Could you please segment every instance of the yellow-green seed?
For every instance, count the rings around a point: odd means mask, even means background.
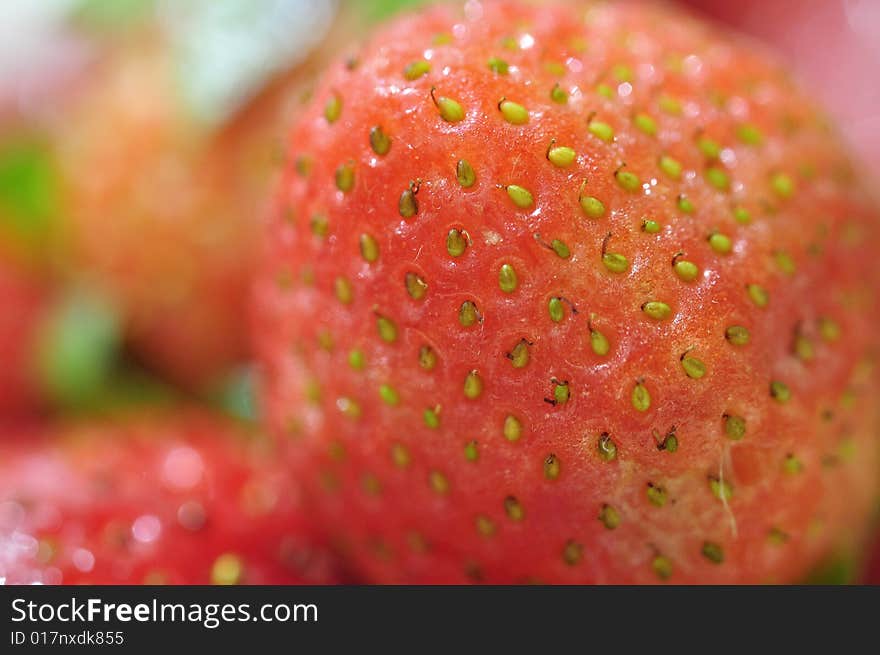
[[[417,60],[407,65],[404,70],[403,75],[409,81],[414,81],[431,71],[431,67],[430,63],[424,60]]]
[[[485,537],[490,537],[495,533],[496,529],[495,524],[487,517],[481,515],[476,518],[476,527],[478,532]]]
[[[615,530],[620,524],[620,517],[618,511],[612,506],[604,503],[599,512],[598,518],[607,530]]]
[[[499,288],[505,293],[512,293],[518,288],[518,278],[515,269],[509,264],[504,263],[499,270]]]
[[[561,322],[565,316],[565,308],[564,303],[561,298],[553,297],[548,302],[548,312],[550,317],[553,322]]]
[[[785,544],[789,539],[789,535],[782,530],[777,527],[772,527],[768,533],[768,542],[774,545],[779,546]]]
[[[786,251],[777,251],[774,255],[774,260],[778,268],[786,275],[793,275],[796,271],[796,265],[792,257]]]
[[[834,320],[827,318],[819,318],[819,329],[821,337],[826,341],[831,342],[839,340],[841,331],[839,325]]]
[[[652,561],[652,568],[656,575],[662,580],[666,580],[670,579],[673,573],[673,565],[670,559],[662,555],[656,555]]]
[[[311,172],[313,161],[311,157],[307,155],[301,155],[296,158],[295,167],[298,175],[302,177],[307,177]]]
[[[802,335],[798,334],[794,340],[794,352],[797,357],[803,361],[811,361],[815,356],[815,352],[813,344],[809,339]]]
[[[353,291],[351,283],[348,279],[340,276],[335,279],[334,284],[335,293],[338,300],[342,303],[348,305],[353,301]]]
[[[673,97],[668,95],[664,95],[659,98],[658,104],[661,110],[668,114],[676,116],[682,114],[682,109],[680,101]]]
[[[660,157],[658,164],[662,172],[671,178],[676,180],[680,179],[682,172],[682,165],[675,159],[667,155],[664,155]]]
[[[646,488],[646,494],[649,501],[654,505],[658,507],[662,507],[667,503],[668,497],[666,490],[659,486],[649,483]]]
[[[345,397],[337,399],[336,405],[338,410],[346,417],[355,420],[361,417],[361,407],[355,400]]]
[[[634,386],[631,396],[631,402],[633,407],[640,412],[645,412],[651,407],[651,397],[649,391],[641,381]]]
[[[693,379],[699,379],[705,376],[706,372],[705,364],[700,360],[694,357],[688,356],[684,356],[681,360],[681,364],[687,376]]]
[[[721,191],[725,191],[729,189],[730,181],[728,174],[722,169],[718,167],[708,167],[705,172],[705,176],[710,185]]]
[[[511,124],[516,125],[523,125],[529,122],[529,112],[525,107],[517,103],[508,100],[504,100],[499,103],[499,108],[504,119]]]
[[[715,564],[721,564],[724,560],[724,553],[722,547],[716,543],[706,541],[703,545],[701,551],[702,554],[706,559]]]
[[[569,166],[575,161],[577,154],[575,150],[569,147],[561,146],[556,147],[552,147],[548,150],[547,159],[554,165],[560,168],[564,168]]]
[[[479,321],[480,317],[475,304],[471,301],[466,301],[462,303],[459,312],[459,322],[464,327],[471,327]]]
[[[743,346],[749,343],[750,337],[750,332],[746,327],[734,325],[727,328],[725,332],[725,338],[732,344],[738,346]]]
[[[588,128],[590,133],[605,142],[610,142],[614,140],[614,130],[609,124],[599,121],[590,121]]]
[[[365,356],[362,351],[358,350],[352,350],[349,355],[348,361],[350,366],[353,370],[360,371],[364,369],[366,364]]]
[[[765,308],[769,303],[769,294],[763,287],[757,284],[747,284],[747,292],[749,297],[756,306],[760,308]]]
[[[568,99],[568,92],[566,91],[558,84],[555,84],[550,93],[550,96],[553,101],[559,104],[563,104],[567,103]]]
[[[782,404],[787,403],[791,397],[791,393],[789,388],[785,383],[778,381],[772,381],[770,385],[770,395],[778,402]]]
[[[459,257],[464,253],[468,245],[468,239],[463,231],[455,228],[452,228],[447,235],[446,244],[448,254],[453,257]]]
[[[445,96],[435,97],[435,103],[439,111],[440,117],[445,121],[451,123],[456,123],[462,121],[465,117],[465,112],[462,106],[456,101]]]
[[[310,225],[312,233],[320,238],[325,238],[329,231],[329,222],[326,216],[321,214],[316,214],[311,218]]]
[[[710,235],[708,239],[708,243],[713,251],[719,254],[729,254],[732,250],[732,240],[725,234],[716,232]]]
[[[391,386],[387,384],[380,385],[379,393],[381,398],[386,404],[394,406],[398,405],[400,400],[397,391]]]
[[[449,489],[449,483],[446,477],[441,473],[437,471],[432,471],[429,475],[429,483],[432,490],[437,494],[444,495],[448,493]]]
[[[614,93],[612,89],[608,84],[601,83],[596,86],[596,93],[601,96],[605,98],[610,100],[614,98]]]
[[[628,192],[633,192],[638,191],[641,187],[641,182],[638,176],[629,171],[619,170],[615,172],[615,178],[619,187]]]
[[[548,480],[557,480],[561,472],[561,465],[558,458],[554,454],[550,454],[544,461],[543,469],[545,478]]]
[[[693,282],[699,275],[699,269],[697,265],[690,261],[681,259],[676,259],[673,265],[674,272],[682,280],[686,282]]]
[[[515,368],[523,368],[528,364],[530,357],[529,349],[530,343],[524,339],[521,339],[519,343],[507,354],[507,358],[511,361],[512,366]]]
[[[794,194],[795,188],[795,183],[791,177],[783,173],[776,173],[771,178],[771,186],[776,195],[784,199],[790,198]]]
[[[801,461],[793,454],[787,454],[783,461],[783,471],[788,475],[795,475],[801,473],[804,467]]]
[[[355,175],[354,164],[349,162],[339,166],[336,170],[335,175],[335,182],[338,189],[344,193],[348,193],[353,189],[355,182]]]
[[[617,64],[613,66],[612,71],[613,76],[620,82],[633,82],[633,73],[631,68],[624,64]]]
[[[553,75],[559,76],[563,76],[565,74],[566,70],[565,66],[561,63],[557,61],[548,61],[544,63],[544,67],[546,71]]]
[[[509,68],[508,63],[504,60],[500,58],[496,57],[491,57],[488,61],[488,66],[490,70],[498,74],[503,75],[508,74]]]
[[[423,415],[423,420],[425,424],[428,428],[435,429],[439,428],[440,421],[439,408],[429,408],[424,410]]]
[[[465,378],[464,389],[464,393],[465,397],[472,400],[477,398],[482,394],[483,388],[483,381],[476,370],[471,370]]]
[[[418,213],[418,202],[416,196],[416,192],[412,185],[411,187],[403,191],[399,199],[398,207],[400,215],[404,218],[411,218]]]
[[[509,496],[504,499],[504,508],[507,515],[510,519],[517,522],[523,520],[524,516],[524,511],[522,506],[516,498],[512,496]]]
[[[237,585],[240,584],[244,575],[244,565],[240,557],[231,553],[225,553],[216,558],[212,564],[210,578],[211,584],[221,586]]]
[[[564,563],[570,566],[575,566],[581,562],[583,557],[583,548],[582,544],[569,540],[563,549],[563,554],[562,556]]]
[[[430,371],[436,367],[438,356],[432,347],[426,345],[420,346],[419,355],[419,365],[423,370]]]
[[[409,271],[405,276],[405,285],[408,295],[415,300],[422,300],[427,293],[428,285],[420,275]]]
[[[643,133],[650,136],[655,136],[657,132],[657,127],[656,123],[652,117],[645,113],[637,113],[633,120],[634,126]]]
[[[645,219],[642,224],[642,230],[649,234],[654,234],[659,233],[661,228],[660,224],[656,221],[649,219]]]
[[[609,434],[603,433],[599,438],[597,445],[597,450],[600,458],[606,462],[613,461],[617,456],[617,448],[615,443]]]
[[[318,335],[317,339],[319,347],[323,350],[328,352],[332,352],[334,348],[335,343],[334,342],[333,336],[330,332],[326,330],[322,330]]]
[[[720,156],[721,148],[717,142],[705,136],[701,136],[697,141],[697,145],[702,154],[709,159],[716,159]]]
[[[624,255],[617,253],[606,253],[602,255],[602,260],[607,270],[613,273],[622,273],[627,271],[629,267],[629,261]]]
[[[563,259],[568,259],[571,253],[567,245],[562,241],[558,239],[554,239],[551,243],[550,246],[554,253],[558,256]]]
[[[648,301],[641,307],[644,314],[653,319],[659,321],[669,318],[672,314],[672,310],[668,304],[658,301]]]
[[[336,122],[340,117],[343,105],[342,99],[339,95],[334,93],[328,99],[325,105],[324,112],[325,119],[331,124]]]
[[[386,155],[390,150],[392,142],[381,126],[376,126],[371,129],[369,136],[370,143],[373,150],[377,155],[382,156]]]
[[[377,316],[377,329],[380,337],[384,342],[392,343],[397,340],[397,328],[395,323],[389,318],[382,316]]]
[[[744,418],[734,415],[723,415],[725,433],[726,437],[734,441],[738,441],[745,437],[746,429],[746,422]]]
[[[688,197],[684,195],[680,195],[677,200],[677,205],[678,209],[684,213],[689,214],[693,213],[695,211],[695,207],[692,202]]]
[[[591,218],[597,219],[602,217],[605,213],[606,209],[604,204],[597,198],[590,196],[585,196],[581,195],[579,199],[580,205],[585,214]]]
[[[479,452],[478,443],[476,440],[472,440],[465,445],[464,451],[465,459],[470,462],[474,462],[478,461],[479,457]]]
[[[511,415],[505,417],[503,428],[503,435],[508,441],[513,442],[517,441],[522,437],[523,429],[522,424],[519,419]]]
[[[734,491],[733,486],[726,480],[722,480],[715,477],[709,477],[709,486],[712,493],[716,498],[722,501],[728,501],[732,498]]]
[[[751,215],[749,211],[743,207],[738,206],[733,209],[733,215],[735,220],[739,223],[745,225],[751,223]]]
[[[610,345],[608,339],[600,332],[594,328],[590,328],[590,339],[593,352],[600,357],[607,355],[610,350]]]
[[[747,145],[759,146],[763,141],[763,136],[760,130],[755,125],[748,123],[740,125],[737,129],[737,135],[741,142]]]
[[[570,400],[570,389],[568,383],[557,383],[554,385],[553,396],[554,405],[564,405]]]
[[[463,159],[458,161],[456,169],[457,180],[463,188],[470,188],[476,183],[476,174],[470,163],[466,160]]]
[[[391,457],[394,464],[399,468],[404,469],[408,467],[411,462],[411,457],[409,451],[403,444],[395,443],[391,449]]]
[[[532,193],[523,187],[516,185],[510,185],[506,187],[508,195],[516,206],[523,209],[531,207],[533,205],[534,201]]]
[[[361,254],[364,260],[370,263],[377,261],[379,254],[379,247],[374,237],[365,233],[359,237],[359,245]]]

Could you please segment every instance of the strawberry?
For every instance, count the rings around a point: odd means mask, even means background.
[[[270,64],[281,69],[254,89],[242,70],[260,41],[260,34],[225,33],[236,25],[216,21],[232,5],[237,17],[249,10],[246,3],[226,0],[220,3],[199,3],[186,29],[196,30],[189,40],[194,54],[177,42],[186,36],[173,33],[180,25],[144,25],[123,42],[107,48],[84,77],[80,88],[68,98],[54,134],[74,275],[108,294],[125,318],[128,339],[143,363],[190,389],[205,390],[247,357],[246,297],[257,244],[257,227],[277,165],[277,137],[306,75],[320,54],[298,66],[277,66],[287,60],[280,56],[259,69],[262,75]],[[231,40],[242,49],[241,56],[217,69],[218,49]],[[214,88],[219,81],[237,93],[235,107],[217,108],[217,94],[229,104],[229,99]],[[291,0],[274,5],[273,11],[290,10]],[[220,34],[199,33],[213,25]],[[314,15],[328,14],[328,9],[315,8]],[[278,34],[274,26],[263,42]],[[199,22],[198,10],[209,14]],[[187,15],[185,7],[171,9]]]
[[[33,412],[41,405],[41,392],[35,375],[33,357],[37,344],[39,326],[47,311],[48,293],[43,284],[0,257],[0,295],[3,305],[0,311],[0,361],[4,362],[0,368],[0,416]]]
[[[843,538],[859,539],[876,481],[878,267],[877,212],[865,192],[864,170],[851,163],[820,109],[765,53],[677,10],[646,5],[529,6],[490,1],[433,9],[392,23],[355,57],[332,67],[288,136],[289,154],[256,290],[254,321],[271,430],[296,444],[289,467],[307,486],[309,500],[369,579],[382,582],[716,583],[797,581]]]
[[[143,415],[110,422],[31,428],[5,428],[0,447],[0,578],[9,583],[174,584],[241,583],[324,583],[339,580],[337,570],[306,520],[295,486],[275,462],[267,441],[203,413],[191,412],[171,417]]]

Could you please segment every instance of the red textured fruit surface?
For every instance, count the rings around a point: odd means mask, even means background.
[[[106,291],[126,316],[131,340],[147,362],[190,386],[204,385],[244,357],[246,336],[241,319],[253,251],[258,202],[252,206],[253,215],[237,204],[234,163],[212,156],[199,133],[187,118],[174,87],[173,61],[158,40],[136,39],[99,62],[71,101],[58,131],[57,149],[74,271]]]
[[[131,417],[114,422],[23,429],[6,426],[0,449],[0,573],[7,583],[174,584],[319,584],[339,581],[336,565],[316,537],[302,510],[299,494],[286,473],[276,465],[270,442],[213,417],[192,412],[174,417]]]
[[[7,262],[0,259],[0,297],[2,304],[0,311],[0,395],[0,416],[19,415],[37,410],[40,404],[38,387],[34,375],[34,353],[38,328],[47,308],[48,294],[43,285]]]
[[[878,215],[864,192],[864,172],[852,166],[822,114],[763,53],[683,14],[644,5],[530,8],[507,2],[472,2],[403,19],[376,36],[355,61],[332,68],[289,137],[289,158],[257,293],[255,319],[273,431],[297,443],[291,473],[305,481],[313,504],[371,580],[386,582],[783,582],[797,580],[843,538],[858,538],[875,486],[877,455],[876,303],[878,244],[872,233]]]

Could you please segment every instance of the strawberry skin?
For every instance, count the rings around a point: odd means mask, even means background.
[[[871,234],[878,215],[864,192],[863,171],[851,165],[821,112],[763,53],[681,13],[648,6],[528,7],[509,2],[473,2],[434,10],[394,23],[359,54],[332,68],[289,137],[289,158],[256,291],[255,332],[266,375],[266,402],[273,431],[296,442],[290,469],[309,489],[310,500],[364,574],[379,582],[498,582],[599,583],[786,582],[798,580],[843,538],[858,540],[877,477],[876,299],[878,246]]]
[[[112,422],[35,428],[5,427],[0,449],[0,575],[7,583],[92,584],[239,584],[319,584],[339,581],[338,570],[304,515],[296,488],[274,461],[269,442],[216,418],[194,411],[171,417],[142,415]]]

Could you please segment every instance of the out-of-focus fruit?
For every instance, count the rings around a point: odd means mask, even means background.
[[[338,568],[303,513],[298,492],[267,439],[244,432],[229,422],[191,411],[178,416],[128,416],[117,421],[30,428],[5,426],[0,444],[0,578],[7,583],[90,584],[264,584],[329,583],[341,580]]]

